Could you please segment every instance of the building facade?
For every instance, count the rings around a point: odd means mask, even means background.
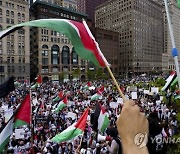
[[[163,11],[164,35],[164,45],[163,54],[162,59],[163,57],[163,72],[168,72],[174,69],[175,69],[175,65],[174,60],[171,53],[172,49],[172,45],[170,36],[169,31],[169,29],[167,21],[166,13],[165,8],[164,1],[158,0],[153,0],[155,1],[162,5]],[[177,0],[168,0],[168,4],[171,20],[172,25],[173,29],[175,42],[176,43],[176,47],[180,52],[180,10],[177,5]],[[180,61],[180,56],[179,58],[179,63]],[[167,59],[168,57],[168,61]],[[167,60],[164,60],[165,59]]]
[[[1,40],[0,41],[0,82],[2,83],[8,77],[13,76],[18,80],[26,80],[29,78],[30,74],[30,53],[29,28],[27,27],[10,34]],[[0,31],[18,23],[29,21],[29,4],[27,0],[0,0]]]
[[[52,4],[55,4],[69,9],[74,10],[76,11],[77,9],[77,0],[39,0],[45,2]],[[32,0],[31,5],[33,2],[33,0]]]
[[[99,5],[109,0],[77,0],[77,7],[78,11],[84,13],[88,15],[88,19],[90,19],[94,24],[95,19],[94,21],[95,12],[95,8]]]
[[[119,65],[118,61],[119,45],[119,34],[120,33],[111,31],[98,28],[95,28],[94,33],[95,38],[98,43],[100,48],[107,60],[111,65],[111,69],[114,75],[115,73],[116,77],[119,73]],[[108,74],[107,70],[105,68],[103,73]]]
[[[95,14],[95,23],[96,27],[100,28],[114,31],[119,32],[119,58],[118,56],[119,62],[119,72],[120,74],[132,76],[132,75],[137,74],[147,73],[149,74],[153,72],[162,72],[162,63],[163,41],[163,21],[162,6],[155,2],[151,0],[112,0],[114,1],[109,1],[101,5],[96,9]]]
[[[41,28],[31,28],[31,65],[32,63],[31,69],[31,76],[33,80],[38,74],[42,75],[44,81],[48,80],[57,81],[62,79],[66,80],[78,78],[85,79],[87,67],[87,62],[79,57],[77,55],[69,39],[64,35],[60,33],[49,29]],[[78,21],[82,21],[82,18],[86,19],[87,16],[72,10],[53,4],[41,1],[36,1],[30,8],[31,15],[31,19],[39,19],[58,18],[69,19]]]

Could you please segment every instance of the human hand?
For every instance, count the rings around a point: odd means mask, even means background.
[[[139,153],[145,154],[143,153],[148,153],[147,150],[146,146],[148,138],[149,128],[148,120],[146,119],[145,114],[140,112],[140,108],[136,105],[135,104],[133,100],[128,100],[125,102],[120,115],[116,123],[119,134],[121,139],[123,150],[124,153],[131,153],[131,154],[139,152],[137,153],[141,154]]]

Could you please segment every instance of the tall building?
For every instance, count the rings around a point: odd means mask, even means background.
[[[77,10],[77,0],[39,0],[42,1],[53,4],[59,5],[66,8],[73,10]]]
[[[1,40],[0,41],[0,82],[2,83],[6,78],[11,76],[13,75],[16,79],[21,80],[23,80],[29,78],[30,74],[30,59],[29,32],[29,28],[27,27],[19,30],[15,32],[10,34]],[[0,0],[0,31],[18,23],[29,21],[29,4],[27,0]]]
[[[31,70],[31,78],[35,78],[37,74],[41,74],[45,82],[47,80],[58,81],[62,79],[67,79],[78,78],[85,79],[87,67],[87,62],[78,57],[69,39],[62,34],[58,32],[54,31],[50,29],[40,28],[31,28],[31,65],[32,63]],[[58,18],[69,19],[78,21],[82,21],[82,18],[86,19],[88,17],[85,15],[77,12],[70,9],[65,8],[58,5],[53,4],[41,1],[36,1],[30,8],[31,15],[31,19],[35,20],[39,19]]]
[[[95,28],[94,33],[95,38],[98,43],[100,48],[107,60],[111,65],[111,69],[113,73],[114,74],[117,76],[118,76],[119,72],[118,54],[119,52],[119,34],[120,33],[111,31],[98,28]],[[103,73],[108,74],[107,70],[105,68]]]
[[[149,74],[153,72],[158,72],[162,71],[162,63],[163,41],[163,21],[162,6],[155,2],[151,0],[111,0],[101,5],[96,9],[95,14],[95,26],[99,28],[110,30],[114,31],[119,32],[119,41],[120,45],[119,52],[119,60],[120,66],[119,70],[121,74],[132,76],[134,74],[148,73]]]
[[[97,6],[109,0],[77,0],[77,7],[78,11],[84,13],[88,15],[88,19],[90,19],[94,24],[95,9]]]
[[[170,36],[169,32],[169,28],[168,26],[166,13],[164,3],[164,1],[158,0],[154,0],[163,6],[163,12],[164,30],[164,46],[163,55],[163,72],[165,71],[167,72],[173,70],[171,69],[175,69],[175,65],[174,60],[171,53],[172,49],[172,45]],[[180,10],[177,6],[177,0],[168,0],[168,4],[171,20],[174,33],[175,43],[176,43],[176,47],[180,52]],[[179,63],[180,61],[180,55],[179,57]],[[164,60],[164,59],[168,59],[166,60]]]

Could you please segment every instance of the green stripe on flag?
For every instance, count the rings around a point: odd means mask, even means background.
[[[55,111],[57,113],[61,110],[67,105],[63,103],[59,105]]]
[[[105,115],[102,127],[101,128],[101,132],[104,132],[105,130],[108,126],[110,122],[108,117],[106,116],[108,115]]]
[[[99,97],[102,95],[100,95],[96,93],[97,94],[95,94],[91,97],[91,101],[99,99]]]
[[[172,82],[170,86],[173,87],[178,83],[178,77],[176,77],[173,82]]]
[[[6,149],[6,147],[8,144],[10,137],[9,135],[9,137],[4,140],[4,141],[0,146],[0,154],[5,153]]]
[[[51,139],[53,142],[59,143],[70,140],[79,135],[83,133],[84,132],[80,129],[73,127],[75,128],[68,131],[65,131],[57,135]]]
[[[17,121],[16,119],[13,127],[16,128],[17,128],[24,125],[28,125],[28,123],[24,121],[17,119]]]

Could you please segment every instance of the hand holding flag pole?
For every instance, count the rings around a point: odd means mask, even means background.
[[[177,75],[178,79],[178,80],[179,90],[180,88],[180,74],[178,60],[178,53],[177,49],[175,45],[175,41],[174,37],[173,30],[171,23],[171,20],[169,12],[168,4],[167,0],[164,0],[166,13],[167,14],[167,18],[168,22],[170,35],[172,44],[172,55],[174,58],[176,70]],[[180,3],[179,0],[178,3]]]

